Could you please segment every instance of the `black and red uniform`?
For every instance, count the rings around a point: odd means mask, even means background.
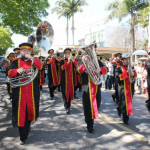
[[[58,60],[60,59],[54,58],[48,58],[46,62],[48,70],[48,85],[50,93],[50,96],[52,100],[54,96],[54,92],[56,88],[59,84],[59,80],[57,72],[57,63],[61,62]]]
[[[17,126],[19,127],[20,139],[21,141],[25,141],[27,139],[30,127],[30,125],[31,121],[35,121],[39,115],[39,108],[40,90],[40,82],[39,73],[34,80],[30,83],[24,86],[13,88],[12,95],[12,120],[13,126]],[[17,73],[17,69],[22,67],[24,69],[36,68],[39,70],[43,69],[42,68],[42,64],[38,59],[34,58],[33,61],[33,65],[32,62],[30,60],[26,61],[25,62],[24,58],[21,58],[14,60],[10,65],[8,69],[8,76],[11,77],[17,77],[20,75]],[[22,79],[18,82],[22,82],[26,80],[27,79]]]
[[[133,87],[131,82],[130,84],[130,81],[128,73],[128,66],[123,66],[125,65],[118,67],[118,75],[119,81],[118,79],[119,92],[120,96],[119,97],[118,110],[118,115],[120,112],[120,116],[122,113],[123,118],[123,122],[126,124],[128,124],[129,116],[133,114],[132,103],[133,93],[133,89],[132,89]],[[135,80],[136,76],[136,72],[134,70],[134,75],[133,79]]]
[[[95,85],[92,81],[89,76],[85,71],[86,71],[86,69],[83,64],[78,67],[77,68],[77,72],[80,74],[82,74],[82,87],[83,93],[82,97],[84,113],[85,119],[86,124],[87,122],[87,128],[89,132],[92,132],[93,130],[94,119],[98,118],[98,110],[100,106],[101,100],[101,89],[100,85]],[[107,74],[107,68],[105,68],[102,62],[99,62],[99,63],[101,70],[101,74]]]
[[[43,64],[42,70],[39,71],[40,79],[40,89],[42,92],[42,86],[44,85],[45,81],[45,68],[46,64]]]
[[[60,63],[61,59],[57,58],[58,62],[57,63],[57,69],[58,83],[58,90],[60,93],[61,89],[61,70]]]
[[[114,81],[115,92],[112,96],[114,101],[117,103],[119,102],[119,96],[118,89],[119,91],[118,86],[118,79],[119,81],[118,74],[118,68],[123,65],[122,61],[116,61],[113,63],[113,67]]]
[[[75,69],[77,65],[77,63],[75,60],[73,63],[72,59],[68,65],[68,59],[64,59],[60,61],[61,73],[61,85],[62,93],[64,104],[65,109],[70,111],[71,104],[71,100],[75,99],[74,98],[74,92],[75,76]]]

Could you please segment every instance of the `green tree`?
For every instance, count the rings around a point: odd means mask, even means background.
[[[74,29],[75,31],[74,22],[74,17],[75,13],[79,12],[83,12],[83,9],[81,7],[85,5],[87,5],[86,0],[60,0],[56,2],[60,5],[58,6],[60,6],[68,13],[69,17],[71,16],[72,18],[72,32],[73,44],[74,46]]]
[[[35,46],[34,49],[33,54],[36,55],[37,55],[41,52],[39,47]]]
[[[0,55],[4,55],[9,47],[13,47],[13,43],[11,38],[12,34],[8,28],[5,28],[0,26]]]
[[[57,16],[58,15],[60,16],[57,18],[65,17],[67,22],[66,23],[66,29],[67,41],[67,46],[68,44],[69,27],[69,20],[71,16],[70,15],[71,13],[69,9],[68,9],[64,6],[64,2],[62,1],[58,1],[54,4],[56,4],[56,7],[52,9],[52,13],[56,12]]]
[[[129,20],[131,28],[130,30],[131,34],[132,44],[132,49],[131,49],[133,53],[135,50],[135,30],[134,30],[136,23],[136,13],[140,10],[144,8],[148,7],[148,2],[143,0],[144,1],[134,0],[116,0],[118,1],[114,0],[116,1],[111,2],[106,9],[110,11],[111,11],[107,19],[108,19],[107,21],[112,19],[115,18],[119,19],[120,22],[123,18],[124,18],[128,16],[130,16],[130,20]]]
[[[49,6],[48,0],[6,0],[0,0],[0,25],[4,27],[9,26],[12,31],[17,34],[22,34],[27,36],[28,35],[33,31],[33,27],[36,27],[41,20],[41,18],[48,15],[47,9]]]
[[[141,26],[142,27],[146,28],[147,26],[148,28],[149,22],[149,7],[144,8],[146,9],[139,10],[139,12],[137,14],[137,24],[138,22]]]

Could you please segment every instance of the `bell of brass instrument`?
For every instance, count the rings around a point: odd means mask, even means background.
[[[101,82],[101,76],[100,72],[98,75],[96,72],[96,70],[101,71],[97,58],[95,51],[95,49],[94,44],[91,45],[84,48],[87,54],[85,55],[83,55],[82,60],[83,63],[89,76],[90,76],[90,78],[95,85],[99,85]]]
[[[42,50],[44,51],[48,51],[50,48],[53,42],[54,35],[54,31],[52,25],[47,21],[43,21],[41,22],[40,22],[35,32],[30,35],[29,34],[28,41],[29,43],[33,44],[33,52],[34,50],[34,46],[36,45],[39,50],[42,51]],[[36,68],[35,70],[31,68],[32,69],[29,69],[23,72],[24,73],[17,77],[7,77],[6,83],[7,81],[13,88],[27,85],[28,84],[34,80],[38,73],[38,69]],[[24,79],[24,81],[20,81],[22,80]]]
[[[56,57],[60,58],[58,57],[60,57],[61,53],[57,52],[56,55]]]
[[[83,56],[83,52],[79,51],[78,53],[78,57],[82,57]]]
[[[45,51],[47,52],[51,47],[53,43],[54,35],[54,31],[52,25],[47,21],[44,21],[40,22],[35,32],[31,34],[28,38],[28,42],[29,42],[33,44],[33,48],[35,44],[36,45],[38,49],[39,47],[40,51]]]
[[[71,53],[71,57],[72,59],[77,58],[78,54],[76,51],[72,51]]]

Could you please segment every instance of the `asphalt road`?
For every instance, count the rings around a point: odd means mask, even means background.
[[[94,134],[87,133],[86,126],[84,119],[81,97],[82,93],[77,90],[77,95],[79,99],[72,101],[71,114],[67,115],[64,109],[63,104],[61,93],[56,90],[55,96],[55,100],[50,100],[50,98],[47,85],[44,85],[43,90],[41,94],[40,107],[40,115],[37,121],[32,123],[31,130],[29,137],[25,145],[19,145],[19,136],[18,129],[12,127],[11,122],[11,103],[7,94],[5,82],[5,76],[0,73],[0,150],[5,150],[9,149],[16,150],[66,150],[150,150],[150,115],[147,110],[145,106],[145,102],[146,98],[142,95],[135,95],[133,101],[133,116],[131,116],[129,121],[129,125],[124,125],[121,118],[117,116],[116,106],[111,97],[111,94],[115,91],[106,91],[102,88],[102,100],[101,107],[99,113],[99,118],[95,120],[94,127]]]

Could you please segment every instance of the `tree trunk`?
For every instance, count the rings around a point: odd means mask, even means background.
[[[75,31],[74,24],[74,13],[72,16],[72,37],[73,43],[72,43],[74,46],[74,29]]]
[[[134,53],[135,49],[135,29],[134,31],[135,17],[132,9],[131,14],[131,52]],[[135,57],[133,57],[133,61],[135,61]],[[132,60],[131,59],[131,61],[132,61]]]
[[[69,17],[67,15],[67,24],[66,28],[67,40],[67,44],[68,46],[68,41],[69,29],[68,31],[69,27]]]

